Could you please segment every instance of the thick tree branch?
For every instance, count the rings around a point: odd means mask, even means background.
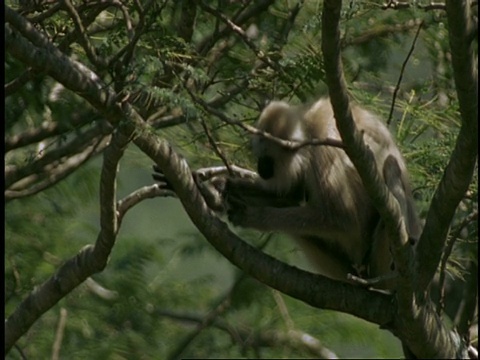
[[[131,133],[133,142],[161,168],[179,198],[192,221],[213,246],[229,260],[260,281],[291,296],[304,301],[316,307],[346,312],[375,323],[384,325],[393,321],[393,305],[390,296],[350,285],[341,283],[291,267],[256,249],[241,240],[208,207],[199,191],[186,161],[176,153],[165,140],[160,140],[129,104],[117,100],[117,95],[87,69],[79,66],[53,47],[46,39],[10,9],[6,7],[5,41],[7,51],[17,59],[47,74],[84,98],[102,114],[113,125],[122,125],[117,128],[129,139]],[[97,247],[89,247],[74,258],[68,261],[69,266],[62,266],[55,275],[40,287],[41,295],[35,292],[24,301],[7,320],[5,327],[7,351],[41,314],[46,311],[76,286],[93,273],[103,269],[118,227],[113,218],[114,206],[114,196],[111,189],[105,189],[102,198],[102,228]],[[12,27],[34,40],[38,47],[34,47]],[[42,304],[32,304],[33,298]]]
[[[371,151],[364,144],[361,133],[356,129],[352,116],[340,56],[340,36],[339,25],[341,6],[341,1],[325,0],[322,18],[322,49],[324,56],[327,83],[338,129],[346,146],[345,150],[359,172],[369,196],[385,222],[391,239],[395,261],[400,275],[396,297],[398,301],[398,310],[392,330],[408,347],[417,357],[434,358],[453,358],[457,353],[459,338],[447,330],[433,310],[428,299],[422,304],[415,303],[412,286],[413,282],[412,249],[408,244],[405,226],[398,204],[390,193],[381,179]]]
[[[426,288],[435,274],[455,211],[466,192],[471,181],[477,159],[478,149],[478,71],[472,43],[469,35],[472,26],[470,6],[469,1],[446,1],[453,72],[459,101],[462,124],[457,138],[455,147],[431,203],[423,233],[418,246],[418,258],[422,259],[416,272],[419,276],[416,285],[418,289]]]
[[[124,134],[118,133],[113,139],[105,154],[101,177],[100,195],[101,201],[101,229],[94,246],[88,245],[75,256],[67,261],[57,270],[53,276],[32,291],[17,307],[5,322],[5,355],[11,348],[21,335],[22,336],[39,317],[53,306],[61,299],[93,274],[103,270],[107,263],[108,257],[113,246],[118,229],[119,218],[116,211],[115,194],[116,175],[118,163],[122,155],[125,144],[128,139]],[[123,209],[123,216],[127,209]]]
[[[120,132],[115,132],[109,147],[105,150],[101,174],[100,187],[100,217],[101,235],[97,241],[94,249],[99,251],[101,257],[107,259],[114,244],[118,230],[118,219],[116,193],[116,180],[119,162],[130,139],[133,132],[128,130],[124,133]]]
[[[356,128],[352,116],[340,55],[340,32],[338,27],[341,5],[334,1],[325,1],[322,19],[322,49],[324,56],[327,84],[329,89],[330,98],[336,119],[337,127],[346,146],[345,150],[357,169],[363,181],[365,187],[374,204],[390,230],[390,235],[393,240],[395,249],[399,250],[403,249],[406,251],[395,251],[395,258],[401,275],[406,277],[409,266],[409,258],[414,257],[409,249],[407,232],[397,202],[382,180],[371,150],[364,143],[362,134]]]

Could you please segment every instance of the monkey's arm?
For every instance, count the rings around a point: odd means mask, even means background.
[[[350,223],[351,216],[339,216],[338,211],[333,213],[309,205],[301,206],[277,207],[266,206],[262,207],[249,206],[237,199],[229,198],[227,203],[229,220],[234,225],[243,227],[252,228],[266,232],[282,232],[296,236],[314,236],[331,238],[332,237],[344,237],[350,233],[355,232],[356,226]]]
[[[269,188],[258,178],[229,178],[225,186],[224,197],[227,202],[231,199],[236,199],[237,202],[242,202],[248,206],[257,207],[286,207],[299,205],[304,199],[304,189],[300,187],[297,187],[285,194],[279,195]]]

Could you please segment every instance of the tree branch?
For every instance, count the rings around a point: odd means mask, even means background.
[[[47,174],[53,168],[84,151],[84,150],[100,144],[105,136],[107,136],[109,130],[104,128],[106,124],[99,123],[85,132],[81,133],[68,143],[55,149],[45,152],[41,151],[35,155],[36,159],[25,166],[10,166],[5,173],[5,189],[18,190],[31,182],[28,177],[33,177],[33,181],[37,179],[43,174]],[[21,183],[26,181],[26,185]]]
[[[79,129],[84,125],[91,123],[95,119],[94,114],[91,108],[89,108],[85,111],[71,114],[69,122],[60,121],[44,122],[38,127],[28,129],[21,133],[5,138],[5,153],[18,148],[37,143],[50,137],[57,136],[66,133],[75,129]]]
[[[82,151],[76,154],[70,156],[66,159],[60,159],[59,161],[55,161],[43,169],[44,174],[33,174],[21,180],[21,186],[16,186],[13,188],[5,190],[5,202],[15,199],[33,195],[50,187],[62,180],[75,171],[90,159],[104,150],[107,145],[106,138],[102,138],[90,144]]]
[[[410,49],[402,65],[396,86],[395,86],[392,98],[391,106],[388,118],[387,119],[387,125],[390,125],[395,105],[396,97],[401,84],[401,83],[405,69],[406,66],[412,54],[421,29],[423,25],[423,20],[418,26],[415,36]]]
[[[363,142],[362,135],[356,128],[352,117],[340,55],[340,34],[339,25],[341,6],[341,1],[325,0],[322,17],[322,49],[324,56],[326,76],[326,81],[329,88],[330,98],[336,119],[337,127],[346,146],[346,152],[354,164],[373,203],[379,212],[386,225],[390,237],[393,241],[392,246],[396,266],[400,274],[396,296],[398,308],[392,330],[408,347],[418,357],[434,358],[438,357],[449,358],[455,357],[459,341],[458,337],[448,331],[433,310],[428,299],[422,304],[415,303],[413,295],[413,267],[411,261],[413,257],[412,249],[408,244],[408,237],[398,204],[381,179],[371,151]]]
[[[447,1],[447,11],[453,72],[458,96],[462,124],[451,156],[442,178],[434,194],[427,216],[424,230],[417,248],[418,256],[422,260],[416,272],[418,276],[416,287],[422,289],[427,287],[434,275],[440,260],[450,226],[456,209],[466,192],[470,184],[477,159],[478,151],[478,74],[476,61],[471,40],[468,36],[472,26],[469,1],[454,1]]]
[[[132,137],[134,143],[159,166],[172,186],[190,218],[200,231],[214,247],[230,261],[258,280],[289,295],[316,307],[337,310],[349,313],[371,322],[384,325],[390,323],[395,316],[391,296],[336,281],[289,266],[258,250],[240,239],[208,207],[199,191],[186,161],[173,150],[169,143],[158,138],[152,130],[128,103],[119,101],[116,93],[86,68],[79,66],[55,48],[40,34],[6,6],[5,38],[7,51],[19,60],[47,74],[84,98],[102,114],[113,125],[122,124],[117,128],[128,138]],[[30,295],[5,322],[6,338],[6,352],[42,313],[46,311],[76,286],[93,273],[102,270],[106,263],[106,257],[110,251],[118,226],[113,218],[115,207],[113,189],[102,190],[102,227],[96,247],[88,247],[60,268],[55,275]],[[33,38],[38,47],[33,47],[19,32],[11,30],[14,22],[15,28]],[[33,301],[41,301],[41,304],[32,304]],[[109,168],[113,169],[114,162]]]

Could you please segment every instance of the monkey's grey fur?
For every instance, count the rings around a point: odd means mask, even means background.
[[[366,192],[357,171],[343,149],[330,146],[306,146],[296,150],[290,150],[260,135],[255,135],[252,141],[252,150],[258,161],[257,166],[260,177],[253,179],[229,179],[225,190],[229,219],[234,225],[256,229],[267,232],[282,232],[292,236],[319,273],[334,279],[347,281],[347,273],[369,277],[384,276],[392,271],[392,260],[389,240],[385,234],[384,225]],[[388,187],[399,203],[410,238],[417,239],[420,233],[419,221],[414,210],[405,162],[388,130],[380,120],[370,112],[354,105],[351,110],[358,129],[363,132],[364,140],[373,152],[379,169]],[[263,110],[256,127],[284,140],[305,141],[312,139],[340,139],[329,99],[324,97],[303,112],[283,102],[273,101]],[[378,288],[394,288],[392,282],[386,281]]]

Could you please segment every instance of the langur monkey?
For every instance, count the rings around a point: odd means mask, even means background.
[[[252,149],[257,161],[258,178],[252,179],[229,178],[226,184],[225,195],[230,222],[237,226],[252,228],[266,232],[281,232],[292,236],[315,268],[317,272],[333,279],[347,281],[347,274],[371,278],[384,276],[392,272],[393,266],[389,240],[382,221],[365,190],[362,181],[353,164],[342,148],[322,145],[310,145],[291,150],[261,135],[255,135],[252,140]],[[410,239],[418,239],[420,232],[419,222],[414,209],[412,196],[408,181],[405,163],[386,126],[370,112],[357,106],[352,106],[352,114],[357,127],[363,134],[364,140],[373,152],[377,165],[388,187],[399,203]],[[304,112],[280,101],[271,102],[262,112],[257,123],[257,128],[278,138],[293,141],[306,141],[314,139],[341,139],[337,129],[332,108],[328,98],[322,98]],[[389,289],[393,287],[390,279],[374,287]]]

